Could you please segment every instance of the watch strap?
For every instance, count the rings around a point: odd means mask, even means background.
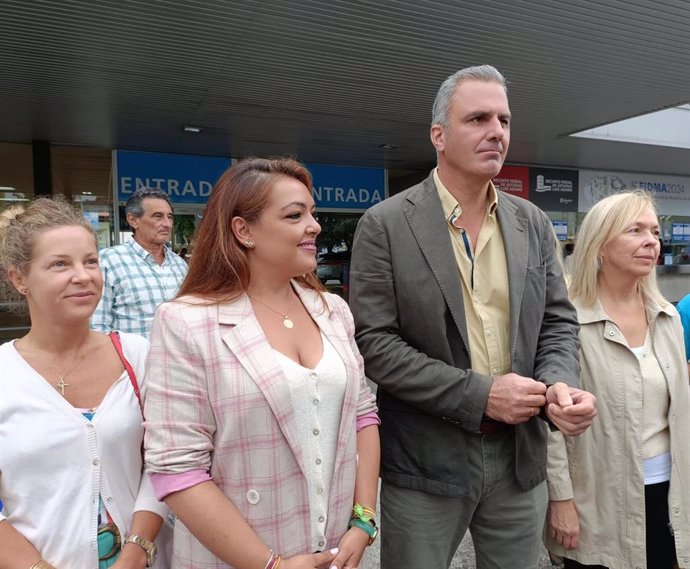
[[[352,518],[349,523],[349,527],[356,527],[362,530],[369,536],[369,540],[368,545],[371,545],[374,541],[378,534],[378,529],[373,519],[368,523],[358,518]]]
[[[147,539],[135,534],[131,534],[125,539],[124,544],[131,543],[135,544],[144,549],[147,555],[147,561],[146,568],[152,567],[155,564],[157,552],[157,547],[155,543]]]

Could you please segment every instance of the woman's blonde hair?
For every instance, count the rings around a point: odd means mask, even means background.
[[[614,194],[599,201],[588,211],[578,232],[573,255],[573,268],[569,290],[571,299],[578,299],[584,304],[590,306],[596,301],[598,294],[598,274],[601,269],[600,253],[602,248],[632,225],[641,215],[650,210],[657,214],[656,206],[652,195],[642,190],[633,190]],[[646,298],[662,305],[667,303],[657,286],[654,267],[647,276],[641,278],[639,282],[640,290]]]
[[[94,229],[81,213],[60,196],[50,198],[44,197],[36,198],[25,207],[15,206],[4,211],[0,215],[0,289],[2,296],[9,300],[19,301],[23,299],[9,281],[7,273],[10,268],[25,274],[33,258],[33,251],[37,235],[44,231],[65,226],[79,226],[83,227],[92,234],[97,246],[97,239]]]

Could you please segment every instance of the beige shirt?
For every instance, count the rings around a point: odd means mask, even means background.
[[[498,195],[494,185],[490,183],[486,214],[475,245],[461,226],[462,210],[455,197],[445,188],[435,168],[433,175],[444,213],[461,279],[472,369],[479,373],[496,376],[509,372],[511,367],[509,346],[510,330],[510,310],[508,274],[503,239],[496,214]]]
[[[645,539],[645,496],[643,466],[643,436],[645,425],[643,370],[619,329],[610,321],[599,302],[589,308],[574,300],[581,326],[581,387],[597,396],[597,417],[589,429],[577,437],[565,437],[558,431],[549,433],[547,473],[547,483],[550,500],[574,499],[580,520],[580,544],[576,549],[567,551],[551,538],[547,528],[544,539],[549,551],[587,565],[603,565],[612,569],[646,568]],[[648,300],[647,309],[653,356],[660,366],[670,399],[666,415],[670,432],[670,448],[672,459],[669,498],[669,516],[673,527],[679,567],[690,567],[690,426],[690,392],[681,323],[677,311],[670,303],[660,306]]]

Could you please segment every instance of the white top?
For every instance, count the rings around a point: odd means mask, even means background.
[[[644,481],[646,485],[664,482],[670,480],[671,463],[669,422],[668,418],[669,408],[669,392],[664,375],[652,348],[651,336],[648,331],[643,346],[630,348],[638,359],[643,383],[643,399],[642,404],[643,418],[642,445]]]
[[[153,511],[165,519],[168,508],[156,499],[148,476],[142,476],[141,443],[143,435],[142,418],[138,402],[126,372],[110,387],[91,423],[24,360],[11,342],[0,346],[0,492],[0,499],[3,503],[0,521],[7,519],[40,553],[45,560],[57,567],[97,569],[97,520],[100,495],[123,536],[128,534],[134,511]],[[135,371],[143,395],[145,389],[142,383],[148,343],[143,337],[122,333],[121,337],[124,353]]]
[[[335,453],[347,380],[345,366],[337,351],[322,333],[323,355],[314,369],[304,367],[275,349],[274,351],[288,380],[291,402],[295,412],[295,416],[300,418],[298,432],[299,444],[304,451],[305,463],[310,466],[307,477],[312,535],[324,535],[328,517],[329,490],[331,486],[335,461]]]

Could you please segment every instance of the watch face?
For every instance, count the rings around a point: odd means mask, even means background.
[[[374,526],[374,531],[369,540],[369,545],[371,545],[377,537],[379,532],[379,530],[377,526]]]

